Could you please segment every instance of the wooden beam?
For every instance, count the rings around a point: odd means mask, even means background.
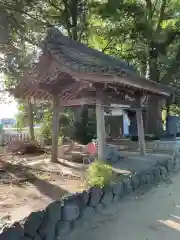
[[[59,115],[60,111],[59,106],[59,98],[57,96],[53,96],[53,108],[52,125],[52,154],[51,158],[52,162],[56,162],[57,161],[58,153],[58,145],[59,129]]]
[[[97,132],[98,148],[98,159],[99,159],[103,160],[105,148],[105,131],[104,114],[104,109],[102,105],[101,100],[98,99],[96,102],[96,114],[97,128]]]
[[[85,104],[92,105],[96,105],[97,98],[96,97],[92,97],[86,98],[87,97],[83,98],[67,100],[60,100],[60,107],[76,106],[80,106]],[[132,101],[128,100],[120,100],[115,98],[111,99],[107,99],[109,98],[100,101],[103,106],[110,106],[110,104],[118,104],[125,105],[129,106],[133,108],[137,108],[138,106],[138,102],[136,100]]]
[[[142,115],[142,111],[141,107],[138,109],[136,109],[136,117],[137,121],[138,137],[139,142],[140,154],[141,156],[145,156],[146,152],[145,143],[144,130],[143,119]]]
[[[62,60],[58,60],[52,59],[53,63],[51,62],[52,69],[51,71],[53,72],[58,69],[59,72],[66,73],[74,77],[83,81],[85,81],[97,83],[97,82],[102,83],[114,83],[118,85],[124,85],[129,87],[132,88],[140,89],[146,92],[149,92],[160,95],[169,96],[173,93],[172,89],[167,87],[167,86],[162,85],[150,80],[148,80],[143,77],[142,77],[135,73],[127,73],[127,76],[119,76],[116,74],[112,73],[98,73],[73,71],[70,67],[66,66]],[[39,79],[39,81],[42,80],[42,75]]]
[[[78,72],[74,71],[67,66],[66,66],[60,61],[54,60],[53,64],[57,66],[60,72],[65,72],[70,75],[76,78],[83,80],[83,81],[104,83],[114,83],[118,85],[123,85],[138,89],[140,89],[146,92],[149,92],[160,95],[169,96],[173,93],[172,89],[167,87],[167,86],[162,85],[150,80],[148,80],[143,77],[142,77],[135,73],[133,74],[131,73],[126,76],[119,76],[116,74],[112,73],[100,73],[82,72]]]

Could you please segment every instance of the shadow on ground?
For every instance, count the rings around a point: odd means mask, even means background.
[[[42,194],[52,199],[52,200],[56,200],[63,196],[68,194],[68,191],[65,190],[59,186],[58,186],[47,181],[48,175],[48,173],[40,172],[41,171],[36,172],[24,166],[16,164],[17,165],[8,162],[8,163],[2,160],[0,160],[1,167],[1,171],[5,177],[9,176],[13,178],[14,179],[13,184],[23,187],[23,183],[24,184],[28,182],[35,186]],[[1,173],[0,175],[0,180],[1,178]],[[47,179],[42,179],[45,178]]]

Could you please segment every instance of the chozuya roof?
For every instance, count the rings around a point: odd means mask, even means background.
[[[101,76],[101,82],[104,81],[104,83],[114,83],[121,84],[125,86],[133,87],[138,88],[150,93],[158,94],[168,96],[172,95],[174,91],[167,87],[157,83],[153,81],[148,80],[142,77],[135,71],[133,67],[129,65],[124,61],[107,55],[97,50],[87,47],[86,45],[73,40],[70,38],[63,35],[58,29],[54,28],[50,28],[44,41],[42,48],[44,53],[49,52],[58,63],[62,66],[62,65],[74,72],[93,74],[89,76],[89,81],[92,75],[94,78],[96,75]],[[112,75],[117,77],[112,79]],[[106,75],[108,73],[109,77]]]
[[[48,32],[46,39],[44,41],[44,47],[49,50],[54,57],[58,60],[62,60],[62,59],[66,60],[67,64],[71,66],[75,71],[90,72],[112,72],[119,73],[123,72],[136,73],[133,67],[124,61],[107,55],[97,50],[90,48],[85,45],[71,39],[63,35],[59,30],[55,28],[51,28]]]
[[[116,58],[106,55],[103,53],[94,49],[90,48],[83,44],[73,40],[65,36],[56,28],[50,28],[42,45],[43,53],[35,67],[25,74],[20,83],[19,86],[14,89],[8,90],[17,97],[27,96],[28,98],[36,95],[37,99],[41,97],[42,99],[46,95],[52,96],[54,94],[63,95],[66,87],[68,92],[72,91],[71,94],[76,96],[73,83],[82,85],[78,90],[89,88],[90,85],[95,86],[101,86],[101,88],[106,88],[110,87],[121,92],[135,92],[141,90],[147,94],[152,94],[163,95],[168,97],[173,95],[173,90],[167,87],[141,77],[134,69],[125,62]],[[96,87],[92,90],[96,92]],[[92,82],[94,84],[87,85]],[[68,90],[70,86],[72,90]]]

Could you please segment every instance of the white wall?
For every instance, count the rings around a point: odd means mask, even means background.
[[[114,116],[120,116],[124,114],[124,108],[129,108],[131,107],[127,105],[115,104],[111,104],[111,115]],[[107,115],[106,112],[105,115]]]
[[[109,115],[114,116],[122,116],[123,114],[123,131],[125,136],[128,135],[129,135],[129,127],[130,123],[127,115],[124,111],[124,109],[127,109],[131,107],[127,105],[112,104],[111,107],[112,107],[111,112],[111,114]],[[109,114],[104,114],[107,115]]]

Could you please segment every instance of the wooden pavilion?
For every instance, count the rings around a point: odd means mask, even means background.
[[[98,145],[98,154],[99,158],[103,158],[105,142],[104,106],[112,103],[127,104],[131,106],[136,110],[138,129],[138,133],[140,149],[140,154],[145,155],[145,147],[143,123],[141,107],[141,100],[144,96],[153,95],[159,96],[159,99],[163,99],[171,98],[173,94],[172,90],[167,87],[141,77],[134,69],[122,60],[106,55],[99,51],[90,48],[63,35],[60,31],[55,28],[51,28],[48,33],[42,45],[42,53],[37,64],[32,70],[25,74],[17,88],[13,92],[16,97],[21,98],[34,99],[53,102],[52,152],[52,162],[57,160],[59,120],[59,114],[62,108],[66,106],[77,106],[85,104],[96,104],[97,131]]]

